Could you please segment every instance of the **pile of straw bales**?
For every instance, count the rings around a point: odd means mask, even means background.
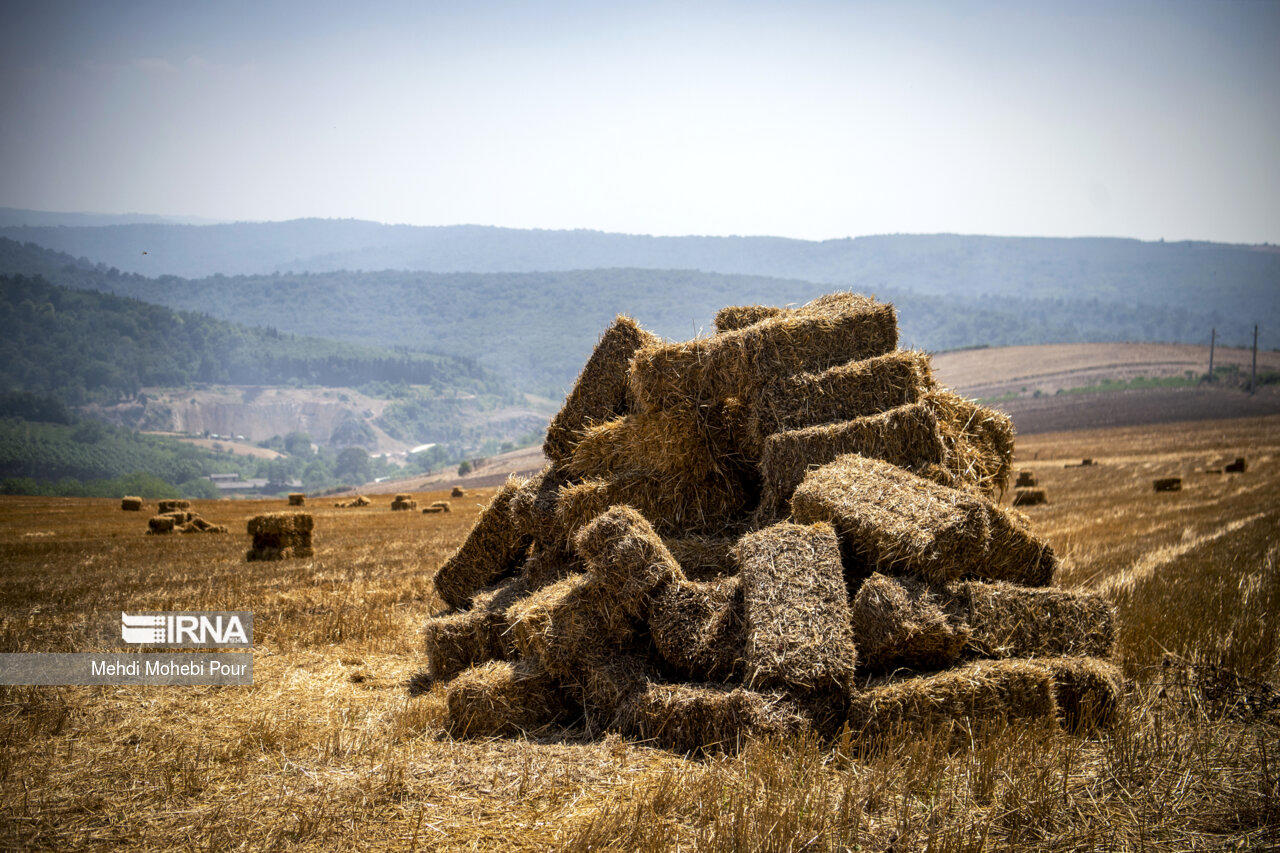
[[[337,508],[351,508],[366,507],[371,505],[370,499],[362,495],[358,495],[346,501],[337,502],[333,505]]]
[[[147,535],[165,535],[175,533],[191,534],[196,533],[225,533],[228,529],[223,525],[218,525],[207,521],[188,509],[171,509],[149,519]],[[189,507],[189,501],[160,501],[160,506],[179,504]]]
[[[417,501],[408,493],[395,494],[390,506],[392,511],[409,511],[417,508]]]
[[[890,731],[944,727],[958,734],[991,719],[1050,718],[1071,725],[1107,724],[1115,712],[1122,680],[1108,659],[1116,636],[1112,609],[1096,595],[1050,588],[1059,561],[1022,514],[996,502],[1009,480],[1014,430],[1009,418],[936,387],[927,355],[898,350],[894,308],[851,293],[835,293],[794,309],[754,306],[726,308],[716,318],[717,334],[685,343],[665,343],[622,316],[606,331],[546,436],[547,469],[528,479],[511,478],[497,493],[459,549],[435,574],[435,588],[450,610],[426,622],[427,671],[412,683],[441,685],[455,736],[501,736],[563,723],[643,739],[680,751],[733,747],[744,738],[810,731],[830,737],[846,727],[870,742]]]

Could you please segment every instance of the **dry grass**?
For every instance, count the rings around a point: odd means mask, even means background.
[[[255,686],[243,688],[0,688],[0,847],[7,849],[514,849],[963,850],[1268,849],[1280,844],[1280,727],[1266,710],[1228,701],[1193,677],[1181,665],[1161,666],[1165,651],[1275,685],[1280,644],[1280,418],[1026,437],[1019,441],[1017,465],[1033,471],[1055,500],[1027,513],[1063,560],[1057,584],[1103,589],[1118,608],[1118,659],[1128,680],[1125,709],[1111,730],[1079,734],[1041,723],[996,723],[959,749],[943,733],[881,738],[879,750],[867,753],[851,738],[821,745],[799,736],[748,742],[740,753],[692,760],[629,738],[589,742],[573,726],[514,740],[452,740],[444,731],[444,690],[407,697],[404,683],[423,666],[420,626],[444,606],[431,588],[430,575],[464,538],[492,490],[454,502],[454,512],[427,518],[371,509],[316,509],[315,556],[304,560],[245,564],[245,519],[284,508],[284,501],[195,502],[198,514],[233,531],[220,537],[142,536],[139,515],[119,511],[119,501],[0,497],[0,650],[73,651],[103,647],[92,626],[115,626],[121,609],[248,609],[255,612]],[[1150,483],[1157,476],[1183,476],[1182,492],[1155,496]],[[1242,455],[1250,460],[1244,475],[1198,474]],[[1100,465],[1063,469],[1087,455]],[[426,502],[447,497],[446,491],[413,497]]]

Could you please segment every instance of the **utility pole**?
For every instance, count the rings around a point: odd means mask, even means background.
[[[1209,364],[1208,378],[1210,382],[1214,382],[1214,356],[1216,341],[1216,328],[1213,328],[1211,332],[1211,342]]]
[[[1250,384],[1250,394],[1255,393],[1256,387],[1257,344],[1258,336],[1258,326],[1255,324],[1253,335],[1253,339],[1252,362]]]

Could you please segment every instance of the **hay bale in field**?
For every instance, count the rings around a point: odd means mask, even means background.
[[[525,481],[512,477],[498,492],[480,515],[467,538],[454,554],[436,571],[434,582],[437,592],[446,603],[455,608],[464,608],[476,592],[515,571],[527,549],[528,541],[510,522],[510,501]]]
[[[409,511],[417,508],[417,502],[410,494],[404,493],[395,495],[390,505],[391,511]]]
[[[309,557],[313,555],[312,536],[314,521],[311,515],[306,513],[268,513],[251,518],[247,523],[247,532],[252,536],[252,548],[246,553],[246,560],[253,561]]]
[[[1041,489],[1023,488],[1019,488],[1015,492],[1012,502],[1012,506],[1031,506],[1047,504],[1047,496],[1045,490]]]
[[[125,511],[140,511],[143,507],[143,498],[135,496],[124,496],[121,500],[121,509]]]
[[[171,499],[169,500],[162,500],[158,501],[157,508],[158,514],[163,514],[180,510],[189,510],[191,506],[190,501],[183,499]]]
[[[707,536],[688,535],[682,536],[663,537],[663,542],[688,579],[695,581],[708,581],[735,574],[739,569],[731,551],[738,540],[736,536]]]
[[[437,506],[429,506],[424,508],[420,511],[424,514],[438,514],[442,513],[446,511],[444,508]]]
[[[1182,481],[1180,477],[1167,477],[1163,478],[1158,478],[1153,481],[1153,488],[1155,492],[1173,492],[1180,491],[1182,487]]]
[[[306,495],[303,493],[289,493],[287,497],[288,505],[291,506],[304,506]]]
[[[371,505],[371,501],[366,497],[362,495],[358,495],[353,498],[344,502],[337,502],[333,505],[338,508],[350,508],[363,507]]]
[[[886,671],[901,667],[917,669],[940,669],[950,665],[958,659],[969,637],[969,626],[950,618],[944,610],[941,598],[924,583],[910,578],[893,578],[877,573],[864,580],[850,603],[853,640],[858,650],[860,667],[873,671]]]
[[[852,681],[857,655],[852,636],[848,598],[836,535],[830,524],[804,525],[781,523],[743,536],[735,550],[741,567],[745,629],[745,684],[754,689],[780,689],[809,701],[841,708]]]
[[[460,498],[466,496],[466,490],[459,486],[454,485],[452,488],[450,494],[451,498]]]
[[[172,516],[164,515],[150,517],[148,525],[147,535],[155,535],[170,534],[174,532],[175,528],[175,520]]]
[[[685,579],[682,570],[644,516],[629,506],[613,506],[581,529],[574,537],[574,550],[585,562],[592,576],[606,590],[614,605],[621,608],[629,618],[646,617],[650,597],[655,590],[667,583]]]
[[[604,332],[578,378],[564,405],[549,424],[543,447],[544,454],[552,461],[564,461],[569,457],[583,431],[592,424],[605,421],[626,413],[631,409],[628,388],[628,371],[631,358],[642,347],[656,344],[659,338],[641,329],[630,317],[619,316],[611,327]]]
[[[888,681],[855,694],[850,699],[849,728],[859,737],[873,742],[895,734],[922,735],[933,730],[962,731],[972,724],[991,721],[1052,718],[1057,712],[1054,678],[1049,670],[1033,661],[1002,660],[978,662],[927,676]]]
[[[1234,461],[1225,465],[1224,468],[1225,472],[1230,473],[1244,473],[1247,469],[1247,463],[1245,457],[1237,457]]]
[[[523,660],[515,661],[493,661],[466,670],[449,683],[445,695],[448,712],[447,730],[455,737],[482,737],[523,734],[551,723],[564,711],[564,704],[553,680],[535,661]]]
[[[759,518],[766,520],[785,515],[787,501],[809,471],[850,453],[883,460],[900,467],[915,468],[943,461],[946,451],[936,415],[928,406],[919,403],[898,407],[882,413],[837,423],[775,433],[766,440],[759,467],[764,482]]]
[[[537,660],[551,673],[562,679],[573,679],[586,662],[615,655],[635,635],[635,625],[606,589],[589,573],[570,576],[520,599],[507,608],[506,617],[515,645],[524,657]]]
[[[969,629],[969,651],[985,657],[1038,657],[1074,656],[1105,657],[1111,654],[1116,638],[1115,609],[1102,595],[1084,591],[1024,587],[1006,583],[959,582],[946,587],[944,608]]]
[[[731,751],[738,749],[747,739],[791,736],[805,731],[809,726],[808,721],[795,706],[777,693],[761,693],[739,687],[712,685],[651,682],[642,690],[632,694],[624,713],[635,735],[658,746],[684,754],[718,750]]]
[[[1043,666],[1052,673],[1056,701],[1060,716],[1068,728],[1075,730],[1111,727],[1115,722],[1123,700],[1124,678],[1119,668],[1109,661],[1088,657],[1037,658],[1034,663]]]
[[[515,645],[506,620],[506,610],[528,591],[521,578],[513,578],[474,595],[471,610],[429,618],[424,627],[424,645],[428,660],[428,676],[435,681],[446,681],[471,666],[493,660],[506,660],[515,656]]]
[[[629,387],[636,406],[641,412],[700,406],[731,398],[750,401],[765,381],[797,373],[821,371],[838,364],[880,355],[894,349],[897,342],[896,316],[892,307],[852,293],[831,295],[799,309],[768,318],[747,327],[683,343],[654,343],[637,349],[630,367]]]
[[[969,488],[988,493],[1003,492],[1007,487],[1011,468],[1015,430],[1010,416],[946,391],[934,390],[925,395],[923,402],[935,412],[946,447],[945,461],[941,464],[948,477],[939,481],[959,488]]]
[[[876,570],[892,574],[911,574],[936,584],[967,578],[1011,581],[1033,586],[1045,586],[1052,578],[1058,561],[1049,545],[1032,534],[1021,518],[976,494],[942,486],[884,462],[848,454],[808,474],[791,499],[793,518],[802,523],[830,521],[839,533],[847,571],[854,577]]]
[[[743,306],[727,306],[719,310],[714,317],[714,326],[718,332],[724,332],[738,330],[755,324],[763,320],[785,314],[787,309],[778,307],[759,305],[747,305]]]
[[[197,515],[191,514],[191,517],[184,523],[175,525],[175,531],[181,533],[187,534],[196,533],[224,533],[228,531],[227,527],[223,525],[218,525],[207,521]]]
[[[438,510],[442,512],[451,512],[451,503],[447,500],[438,500],[430,504],[430,507]]]
[[[1015,485],[1016,488],[1031,488],[1038,486],[1038,481],[1033,471],[1028,470],[1024,470],[1019,472]]]
[[[173,519],[175,525],[187,524],[192,519],[196,517],[196,514],[187,510],[174,510],[161,514]]]
[[[744,666],[745,631],[742,580],[739,576],[727,576],[715,581],[703,583],[679,580],[669,582],[655,593],[650,607],[649,630],[654,645],[667,662],[693,680],[711,682],[741,677]]]
[[[860,418],[916,402],[934,385],[928,354],[916,351],[897,351],[870,358],[838,365],[821,372],[778,377],[764,383],[752,404],[751,429],[762,443],[772,433]]]

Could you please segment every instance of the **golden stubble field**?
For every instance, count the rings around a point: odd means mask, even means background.
[[[440,694],[408,697],[406,679],[422,668],[418,625],[439,608],[429,577],[465,534],[491,489],[456,498],[449,514],[392,513],[384,496],[369,509],[338,509],[314,499],[316,555],[308,560],[246,564],[245,520],[257,512],[284,509],[284,501],[196,502],[195,511],[232,529],[228,535],[143,536],[148,513],[122,513],[114,501],[0,497],[0,652],[97,649],[121,610],[253,610],[256,642],[254,687],[0,688],[0,845],[13,849],[864,849],[1258,849],[1280,844],[1280,713],[1269,690],[1280,669],[1280,417],[1031,436],[1018,442],[1018,467],[1035,471],[1051,502],[1027,513],[1067,560],[1058,583],[1103,588],[1119,605],[1120,655],[1131,682],[1127,713],[1116,730],[1080,736],[1037,725],[976,730],[970,748],[924,738],[899,739],[870,755],[855,740],[750,744],[741,753],[694,760],[619,739],[586,743],[575,730],[536,734],[525,740],[455,741],[442,734]],[[1250,460],[1246,474],[1204,474],[1239,454]],[[1153,477],[1183,476],[1182,493],[1154,494]],[[1088,455],[1098,466],[1063,467]]]

